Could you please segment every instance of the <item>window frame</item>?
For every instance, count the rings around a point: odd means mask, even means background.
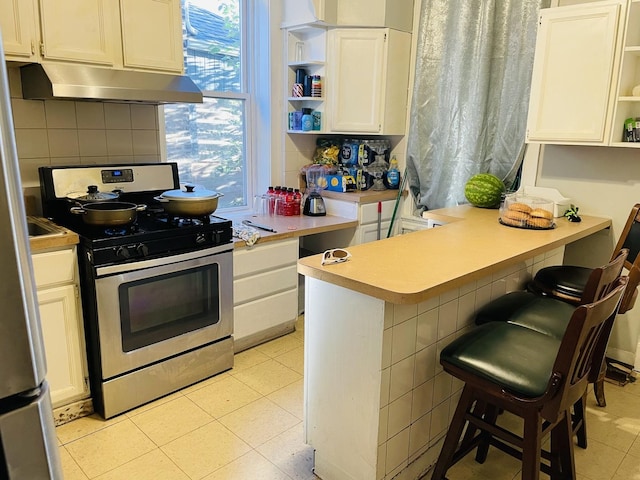
[[[271,54],[269,0],[239,0],[241,31],[240,47],[241,51],[241,92],[221,92],[203,91],[203,96],[213,98],[239,100],[244,101],[244,144],[245,166],[244,177],[247,205],[219,208],[217,212],[245,213],[253,209],[252,200],[257,193],[265,190],[270,181],[271,133],[271,110],[270,99],[271,83],[269,75]],[[160,146],[160,162],[167,162],[167,141],[165,123],[164,106],[160,105],[158,109],[159,142]],[[266,76],[260,73],[267,72]]]

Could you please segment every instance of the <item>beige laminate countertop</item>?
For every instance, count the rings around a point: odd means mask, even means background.
[[[27,218],[28,222],[33,223],[46,230],[52,233],[35,236],[30,236],[29,240],[31,252],[34,253],[54,248],[62,248],[68,246],[75,245],[79,243],[78,235],[74,232],[58,225],[43,217],[29,216]]]
[[[234,227],[243,227],[242,220],[249,220],[255,223],[273,228],[276,232],[270,232],[259,229],[260,238],[256,243],[256,245],[267,242],[338,230],[348,228],[355,228],[358,224],[358,220],[329,215],[319,217],[301,216],[264,216],[248,214],[237,215],[229,214],[225,214],[224,217],[232,220]],[[234,248],[241,248],[246,247],[246,243],[242,240],[234,237]]]
[[[351,247],[352,258],[345,263],[320,266],[321,255],[306,257],[297,261],[299,273],[394,303],[409,304],[417,303],[545,252],[565,245],[611,226],[611,219],[583,216],[581,223],[572,223],[563,218],[555,218],[556,228],[549,230],[527,230],[503,226],[498,223],[498,210],[460,206],[428,212],[435,217],[451,221],[446,225]]]

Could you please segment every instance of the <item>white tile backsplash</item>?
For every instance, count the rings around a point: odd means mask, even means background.
[[[104,104],[97,102],[75,102],[78,129],[105,129],[105,119]]]
[[[415,387],[412,393],[413,393],[411,413],[411,420],[413,423],[429,413],[433,407],[434,383],[434,378]]]
[[[18,155],[19,159],[47,158],[50,156],[47,132],[47,129],[41,129],[26,128],[22,129],[15,129],[15,136]]]
[[[47,128],[44,104],[42,101],[26,100],[19,98],[13,98],[11,101],[13,116],[14,127],[17,129],[20,128]]]
[[[131,130],[114,130],[106,129],[107,147],[108,156],[133,156],[133,139]]]
[[[79,153],[83,157],[94,157],[107,156],[107,148],[106,131],[103,129],[87,129],[85,130],[78,130]]]
[[[157,118],[156,108],[152,105],[141,105],[133,104],[130,105],[131,125],[131,129],[157,130],[158,126],[157,122],[158,116]]]
[[[112,129],[131,130],[131,113],[129,104],[111,103],[104,103],[105,119],[105,125],[107,129]]]
[[[458,315],[458,298],[456,298],[440,305],[438,317],[438,339],[444,338],[455,332]]]
[[[48,129],[49,152],[52,158],[57,157],[72,157],[80,155],[77,129],[65,129],[67,128],[53,129]]]
[[[132,130],[131,133],[132,134],[133,150],[134,155],[157,155],[159,152],[159,148],[157,134],[156,130]]]
[[[73,129],[77,128],[76,117],[76,111],[74,102],[70,101],[52,100],[44,102],[45,106],[46,126],[50,129]]]
[[[39,187],[38,167],[49,165],[88,165],[118,163],[156,163],[160,161],[159,135],[156,105],[123,104],[77,101],[45,100],[23,100],[19,67],[9,65],[8,72],[16,140],[23,188]]]

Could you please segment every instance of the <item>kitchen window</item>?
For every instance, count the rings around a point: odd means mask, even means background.
[[[260,32],[268,30],[268,19],[261,1],[233,0],[182,0],[185,72],[203,92],[204,104],[172,104],[160,109],[161,133],[164,127],[165,146],[162,160],[178,162],[180,181],[193,183],[224,194],[219,201],[219,209],[240,209],[248,207],[257,182],[254,174],[258,160],[252,142],[256,142],[254,120],[258,115],[254,75],[261,67],[260,62],[269,64],[258,48],[252,48],[260,43]],[[264,28],[255,28],[264,18]]]

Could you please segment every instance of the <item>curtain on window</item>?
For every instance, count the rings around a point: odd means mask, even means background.
[[[417,57],[408,145],[407,165],[411,192],[420,209],[432,209],[465,203],[464,184],[475,173],[491,173],[504,180],[507,185],[512,185],[523,156],[526,120],[539,8],[549,7],[550,0],[423,0],[418,34]]]

